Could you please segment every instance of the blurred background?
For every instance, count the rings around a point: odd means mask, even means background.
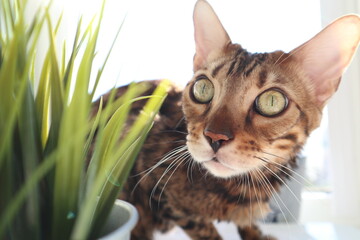
[[[192,12],[196,1],[164,0],[107,0],[106,8],[98,45],[98,63],[102,62],[123,20],[125,19],[120,35],[116,43],[100,84],[98,96],[115,86],[123,85],[133,81],[168,78],[180,85],[185,85],[192,75],[192,60],[195,50],[193,35]],[[325,110],[321,127],[312,134],[303,153],[305,160],[305,177],[309,180],[302,189],[299,223],[318,222],[331,222],[360,227],[360,68],[359,51],[345,75],[338,91]],[[278,50],[289,51],[311,38],[325,26],[335,19],[345,14],[360,12],[360,0],[354,0],[228,0],[209,0],[229,34],[233,42],[239,43],[248,50],[254,52],[261,52]],[[94,15],[99,12],[101,0],[53,0],[52,11],[55,20],[63,13],[63,23],[57,38],[66,40],[68,50],[72,43],[77,21],[82,14],[85,23],[91,20]],[[31,0],[30,4],[36,9],[40,0]],[[40,56],[45,54],[40,47],[37,52]],[[100,67],[95,65],[94,71]]]

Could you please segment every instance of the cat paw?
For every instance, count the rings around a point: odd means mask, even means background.
[[[261,236],[259,240],[278,240],[278,239],[270,235],[263,235],[265,236]]]
[[[251,225],[253,226],[242,227],[244,228],[238,228],[238,230],[242,240],[278,240],[278,239],[272,236],[268,235],[263,235],[259,228],[255,225]]]

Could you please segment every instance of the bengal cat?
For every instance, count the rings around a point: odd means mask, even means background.
[[[121,197],[134,204],[139,211],[140,220],[132,234],[132,240],[151,240],[155,230],[165,231],[176,225],[180,226],[191,239],[203,239],[216,240],[221,238],[212,224],[214,220],[234,222],[242,239],[247,240],[270,239],[262,234],[256,226],[256,219],[263,218],[269,211],[268,202],[271,195],[279,189],[291,175],[296,165],[296,157],[311,132],[319,126],[323,108],[329,99],[337,89],[343,72],[349,64],[358,45],[360,36],[360,17],[355,15],[349,15],[338,19],[323,30],[309,41],[288,53],[280,51],[269,53],[250,53],[239,45],[232,42],[210,5],[205,0],[198,0],[194,10],[194,23],[196,50],[194,61],[194,76],[183,90],[175,87],[171,88],[145,144],[139,155],[128,182]],[[132,113],[136,114],[140,110],[143,103],[139,102],[133,105]],[[148,93],[157,85],[157,81],[150,81],[152,87]],[[119,96],[127,87],[123,87],[118,90]]]

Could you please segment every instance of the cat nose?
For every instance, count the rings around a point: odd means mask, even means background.
[[[214,152],[216,153],[224,142],[231,140],[234,137],[229,133],[223,133],[225,134],[219,133],[215,133],[211,131],[207,130],[205,130],[204,133],[205,136],[209,142],[210,145]]]

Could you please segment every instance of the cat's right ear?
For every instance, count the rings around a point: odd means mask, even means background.
[[[194,59],[194,71],[195,71],[204,66],[210,55],[223,49],[232,42],[216,14],[210,5],[204,0],[198,0],[195,6],[193,18],[194,22],[194,26],[196,49],[196,53]]]
[[[356,15],[348,15],[338,19],[324,29],[309,41],[292,51],[291,53],[300,64],[309,81],[307,83],[313,90],[316,102],[316,103],[321,109],[337,89],[342,75],[350,63],[358,46],[360,39],[360,17]]]

